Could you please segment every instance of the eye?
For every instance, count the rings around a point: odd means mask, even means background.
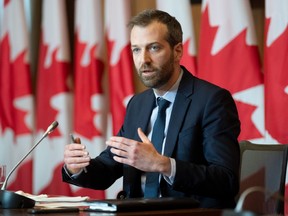
[[[151,45],[149,49],[154,52],[158,51],[160,48],[160,46],[155,44]]]
[[[140,49],[136,47],[132,48],[132,53],[135,54],[139,53],[140,51]]]

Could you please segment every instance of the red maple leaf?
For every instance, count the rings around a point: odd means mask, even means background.
[[[68,92],[67,80],[70,68],[69,62],[63,62],[59,61],[56,57],[58,49],[55,49],[52,54],[52,60],[51,64],[47,68],[45,65],[45,61],[47,54],[48,46],[42,43],[41,42],[40,54],[39,67],[37,85],[37,105],[36,109],[37,125],[38,130],[43,129],[41,130],[46,130],[51,123],[56,120],[56,116],[58,113],[58,111],[54,109],[51,105],[52,98],[58,94]],[[59,136],[59,130],[56,128],[55,132],[53,132],[52,136]]]
[[[211,51],[215,36],[218,30],[218,27],[212,27],[209,22],[208,13],[208,8],[207,6],[202,16],[201,30],[200,35],[200,44],[201,48],[199,51],[199,70],[197,74],[200,77],[213,83],[229,90],[233,94],[258,85],[263,84],[263,77],[260,68],[260,60],[256,46],[250,46],[246,44],[246,37],[247,29],[244,30],[236,37],[215,55],[211,55]],[[252,121],[251,115],[255,107],[252,106],[243,102],[236,102],[242,126],[242,130],[239,139],[250,139],[263,137]]]
[[[120,53],[119,61],[114,65],[109,64],[109,75],[110,109],[112,114],[113,128],[113,134],[117,133],[123,123],[125,114],[126,113],[125,100],[127,96],[134,94],[133,79],[133,68],[132,57],[130,48],[130,44],[127,44]],[[113,49],[114,42],[108,40],[108,59],[111,59],[111,53]]]
[[[95,136],[103,136],[101,129],[96,128],[93,122],[94,116],[101,113],[98,113],[92,109],[92,96],[96,94],[103,95],[102,85],[102,81],[104,69],[104,63],[99,59],[95,58],[95,53],[97,49],[97,45],[93,46],[90,50],[89,54],[91,61],[87,66],[81,66],[81,60],[83,56],[85,48],[87,47],[87,44],[80,42],[76,34],[75,57],[75,102],[74,104],[75,110],[74,114],[75,118],[75,131],[85,137],[91,139]]]
[[[19,110],[15,105],[15,101],[21,97],[30,96],[32,93],[29,66],[25,61],[25,57],[28,50],[23,50],[12,63],[10,57],[10,47],[11,47],[9,38],[7,34],[3,39],[0,45],[1,54],[0,55],[1,62],[0,67],[0,81],[1,85],[0,102],[0,122],[2,126],[2,129],[4,132],[7,128],[11,128],[14,132],[15,136],[26,133],[32,133],[26,125],[24,120],[27,115],[27,111]]]
[[[221,50],[215,55],[210,55],[215,36],[218,30],[218,27],[212,27],[209,22],[208,15],[208,10],[207,7],[202,17],[201,31],[204,32],[200,35],[201,41],[201,48],[199,51],[199,76],[204,79],[209,80],[218,85],[228,89],[232,94],[263,83],[263,77],[260,69],[261,67],[257,47],[255,46],[250,46],[246,44],[246,37],[247,29],[244,30]]]
[[[241,122],[241,132],[238,139],[240,140],[244,140],[255,139],[263,136],[261,134],[259,131],[255,126],[253,122],[251,121],[251,117],[257,108],[257,107],[244,103],[239,101],[235,101],[238,111],[240,120]],[[250,124],[248,128],[246,124]]]
[[[269,47],[265,47],[264,65],[265,71],[265,125],[270,135],[280,143],[288,143],[288,134],[286,130],[288,115],[287,109],[288,103],[288,94],[286,89],[288,85],[287,73],[288,67],[288,41],[288,29],[287,25],[285,30]],[[270,23],[270,18],[267,22],[266,34],[267,36],[267,30]]]

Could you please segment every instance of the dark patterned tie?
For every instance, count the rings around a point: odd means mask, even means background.
[[[158,107],[158,111],[157,118],[154,124],[152,135],[152,142],[156,150],[161,154],[163,141],[165,136],[164,134],[166,115],[166,110],[170,103],[170,102],[162,98],[157,98]],[[159,173],[153,172],[155,173],[146,173],[146,177],[145,190],[144,197],[147,198],[152,198],[159,197],[160,192],[159,189]]]

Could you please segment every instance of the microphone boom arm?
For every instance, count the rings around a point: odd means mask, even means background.
[[[38,145],[42,140],[46,137],[58,126],[58,122],[56,121],[54,121],[47,129],[46,131],[41,138],[23,157],[13,168],[8,174],[1,188],[1,190],[5,190],[7,185],[7,183],[11,175],[15,170],[27,157]]]

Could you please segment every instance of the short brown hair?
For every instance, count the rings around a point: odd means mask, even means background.
[[[159,22],[167,26],[168,32],[166,38],[167,42],[169,43],[171,47],[173,47],[179,43],[182,43],[183,34],[182,29],[180,23],[176,20],[177,19],[166,12],[160,10],[152,9],[148,9],[141,12],[137,15],[132,18],[128,24],[128,25],[131,29],[135,26],[140,26],[144,27],[150,24],[155,21]]]

